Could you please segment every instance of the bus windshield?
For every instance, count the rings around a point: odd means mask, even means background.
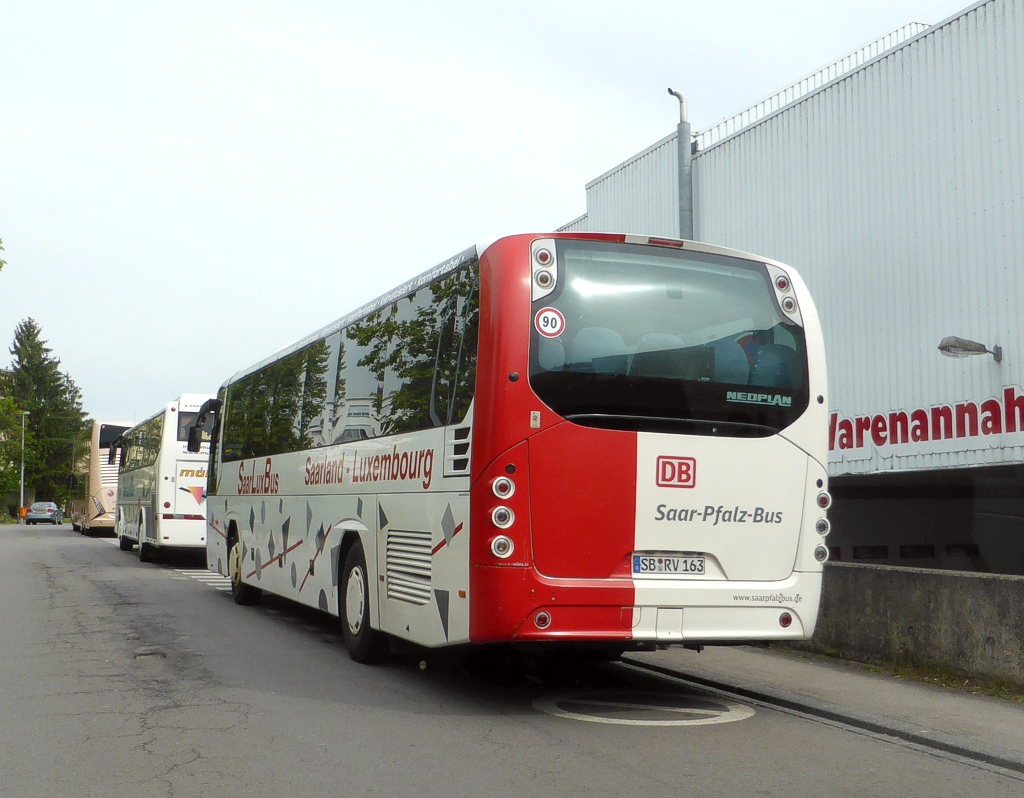
[[[538,397],[557,413],[578,424],[618,429],[748,437],[768,436],[786,427],[805,411],[809,397],[804,330],[780,310],[767,267],[760,262],[722,255],[562,239],[557,244],[557,278],[553,292],[533,303],[530,382]],[[543,329],[544,314],[555,314],[557,335]]]

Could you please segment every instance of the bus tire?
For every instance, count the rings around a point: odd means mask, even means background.
[[[134,547],[134,541],[127,537],[122,534],[119,538],[119,550],[126,552],[131,551]]]
[[[240,542],[235,538],[229,542],[228,563],[228,574],[230,581],[232,597],[236,604],[243,605],[253,605],[259,602],[262,595],[262,590],[246,584],[242,581],[242,562]]]
[[[384,651],[385,637],[380,631],[372,629],[370,621],[369,582],[362,544],[357,540],[349,550],[346,557],[341,581],[342,589],[339,610],[344,643],[352,659],[360,663],[370,663],[380,658]]]
[[[139,545],[139,560],[143,563],[148,563],[155,562],[155,558],[152,544],[146,543],[140,540]]]
[[[83,531],[82,527],[74,522],[73,521],[71,525],[72,527],[72,531],[77,532],[81,532]]]

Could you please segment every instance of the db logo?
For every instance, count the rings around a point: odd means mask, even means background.
[[[696,469],[696,459],[687,457],[679,457],[659,456],[656,461],[657,475],[656,484],[661,487],[690,488],[695,487]]]

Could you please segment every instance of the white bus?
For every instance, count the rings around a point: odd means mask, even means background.
[[[792,268],[764,258],[693,242],[633,236],[565,233],[515,236],[466,251],[228,380],[201,412],[196,428],[214,439],[208,489],[208,567],[230,577],[236,602],[251,603],[265,590],[338,616],[349,653],[359,662],[373,659],[389,635],[429,647],[465,644],[574,645],[607,651],[807,639],[814,631],[828,546],[826,357],[817,313],[805,286]]]
[[[113,464],[109,460],[111,442],[132,426],[131,422],[104,422],[94,421],[89,438],[80,448],[76,448],[69,505],[66,516],[71,523],[73,530],[88,534],[99,532],[114,533],[114,524],[119,460],[116,454]]]
[[[198,453],[187,451],[188,429],[195,424],[198,409],[212,396],[205,394],[186,394],[170,403],[157,413],[124,432],[115,443],[115,448],[121,452],[117,491],[116,531],[122,551],[130,551],[138,544],[140,561],[154,561],[163,549],[203,549],[206,544],[206,509],[205,492],[209,444],[204,441]]]

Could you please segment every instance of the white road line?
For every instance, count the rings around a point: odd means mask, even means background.
[[[186,579],[198,582],[214,589],[220,592],[226,592],[230,591],[230,579],[221,575],[207,570],[191,569],[176,569],[175,573],[180,575],[172,578],[181,579]]]

